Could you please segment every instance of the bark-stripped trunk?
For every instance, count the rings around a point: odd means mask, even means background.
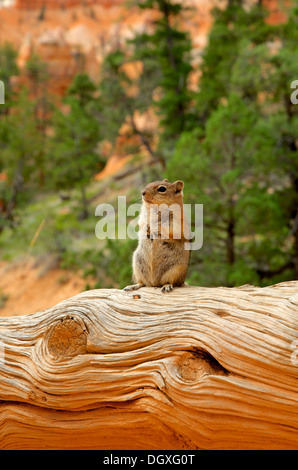
[[[135,294],[112,289],[87,291],[42,312],[23,316],[0,319],[0,449],[270,449],[298,449],[298,282],[293,281],[264,288],[245,286],[238,288],[210,288],[190,287],[176,288],[172,293],[162,294],[158,288],[142,288]]]

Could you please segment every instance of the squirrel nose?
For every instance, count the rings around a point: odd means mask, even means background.
[[[144,191],[146,190],[142,191],[142,195],[145,196],[146,195],[146,191]]]

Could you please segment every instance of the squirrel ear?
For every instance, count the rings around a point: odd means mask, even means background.
[[[164,179],[163,182],[168,182],[168,179]]]
[[[175,184],[176,192],[178,192],[182,191],[182,190],[184,187],[184,182],[180,180],[177,181],[173,184]]]

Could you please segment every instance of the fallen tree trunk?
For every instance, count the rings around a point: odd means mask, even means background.
[[[269,287],[214,288],[182,287],[164,295],[156,288],[144,288],[134,294],[112,289],[87,291],[42,312],[23,316],[0,319],[0,449],[185,449],[298,449],[298,282],[288,282]]]

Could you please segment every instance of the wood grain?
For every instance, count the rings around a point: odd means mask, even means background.
[[[185,287],[163,294],[157,288],[142,288],[135,294],[113,289],[103,289],[84,292],[47,310],[29,315],[0,319],[0,418],[0,449],[293,449],[298,449],[298,364],[295,353],[298,337],[298,282],[292,281],[269,287],[213,288]]]

